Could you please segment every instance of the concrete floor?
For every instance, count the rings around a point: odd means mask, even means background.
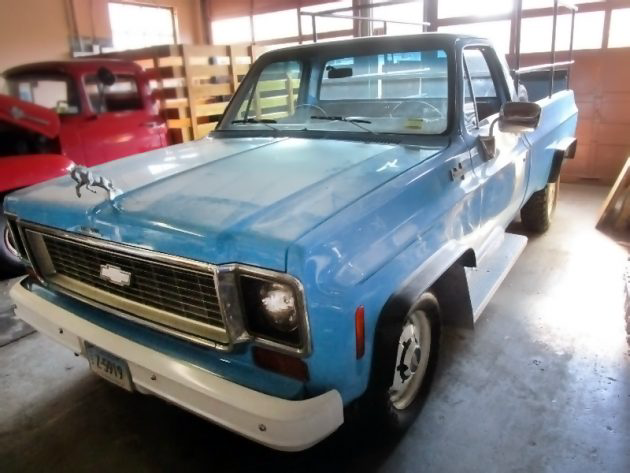
[[[274,453],[154,398],[127,393],[90,374],[87,363],[36,333],[0,348],[0,471],[175,471],[190,470],[229,471],[268,471],[499,472],[630,472],[630,350],[626,343],[623,317],[622,276],[626,253],[592,228],[606,189],[582,185],[564,185],[553,227],[545,236],[530,239],[529,245],[479,321],[474,332],[449,331],[444,335],[443,350],[433,390],[417,422],[400,442],[389,442],[376,434],[357,438],[344,429],[309,451],[297,454]]]

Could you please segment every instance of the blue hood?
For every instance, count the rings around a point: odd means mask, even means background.
[[[438,148],[415,148],[412,160],[400,145],[316,139],[280,138],[210,138],[174,146],[115,161],[91,169],[94,173],[108,178],[123,192],[112,206],[101,188],[94,194],[83,189],[81,199],[75,195],[75,182],[66,176],[11,194],[5,201],[6,210],[26,220],[70,231],[97,230],[102,238],[213,263],[239,262],[280,270],[285,270],[287,248],[298,238],[362,196],[437,152]],[[397,159],[401,152],[407,154],[407,159]]]

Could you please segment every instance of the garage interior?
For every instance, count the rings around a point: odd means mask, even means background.
[[[0,281],[0,471],[196,471],[210,468],[214,471],[313,471],[630,472],[630,265],[630,27],[630,0],[582,0],[569,3],[550,0],[338,0],[142,0],[24,0],[0,5],[0,72],[28,63],[85,58],[116,58],[134,61],[147,72],[167,128],[169,144],[193,141],[212,131],[251,63],[266,51],[294,45],[384,35],[401,35],[437,31],[487,36],[512,67],[520,50],[520,67],[558,61],[572,62],[566,77],[579,109],[576,156],[563,164],[555,218],[548,232],[538,236],[525,230],[517,218],[508,231],[529,237],[528,245],[472,330],[445,329],[433,386],[421,414],[404,437],[396,441],[343,428],[311,449],[294,454],[267,449],[158,399],[125,391],[92,374],[86,361],[16,319],[8,292],[15,279]],[[0,94],[9,94],[9,85],[0,78]],[[557,51],[549,48],[556,29]],[[516,24],[520,24],[520,44],[516,44]]]

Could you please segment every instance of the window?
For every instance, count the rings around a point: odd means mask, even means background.
[[[78,97],[74,83],[69,77],[57,74],[43,76],[32,76],[14,77],[8,78],[8,87],[11,95],[22,100],[36,104],[55,111],[59,114],[77,114],[80,110]]]
[[[113,47],[117,50],[134,49],[157,45],[175,44],[175,36],[173,12],[170,8],[137,5],[109,2],[108,8],[113,40]]]
[[[298,60],[273,63],[265,67],[258,78],[254,88],[249,92],[248,97],[242,104],[237,115],[237,120],[246,120],[250,118],[257,120],[275,120],[286,117],[295,113],[298,90],[302,74],[302,65]]]
[[[501,105],[496,86],[492,76],[490,67],[481,49],[469,48],[464,50],[464,59],[468,76],[466,80],[472,87],[472,94],[474,97],[476,112],[476,118],[481,121],[490,116],[498,113]],[[468,115],[466,118],[468,123],[471,117],[470,105],[466,110],[466,99],[464,113]],[[476,121],[470,124],[477,125]],[[469,96],[469,103],[471,98]]]
[[[283,38],[298,37],[297,9],[291,9],[269,13],[254,15],[253,19],[254,29],[254,37],[256,41],[260,41]]]
[[[412,23],[421,23],[423,20],[423,0],[406,3],[377,7],[372,9],[372,17],[380,19],[402,21]],[[415,34],[423,32],[422,26],[411,25],[407,24],[387,23],[387,35]],[[383,22],[373,22],[373,29],[378,29],[382,28]]]
[[[118,75],[114,84],[110,86],[103,85],[94,74],[85,77],[85,88],[92,110],[97,113],[112,112],[117,112],[142,109],[143,105],[142,100],[138,91],[136,80],[133,76]]]
[[[213,44],[228,44],[251,43],[252,39],[251,25],[249,16],[244,16],[242,17],[231,18],[220,20],[212,21],[212,30]]]
[[[621,47],[630,47],[630,8],[626,8],[624,9],[620,9],[612,10],[611,15],[609,39],[608,40],[608,47],[614,48]]]
[[[353,20],[349,19],[325,17],[316,17],[316,31],[318,34],[328,32],[343,30],[353,30]],[[302,11],[307,12],[316,12],[339,8],[349,7],[353,6],[351,0],[343,0],[336,2],[332,2],[306,8],[302,8]],[[312,35],[312,21],[311,16],[301,15],[302,31],[304,35]],[[337,15],[352,15],[352,11],[338,13]]]
[[[457,25],[451,25],[438,28],[440,32],[456,33],[467,34],[489,39],[500,54],[505,54],[509,51],[510,37],[510,20],[500,20],[498,21],[483,22]]]
[[[521,48],[522,53],[551,51],[553,16],[546,17],[526,18],[522,21]],[[573,49],[601,49],[603,33],[604,11],[576,13]],[[568,50],[570,42],[570,32],[571,14],[558,15],[557,23],[556,44],[556,50]]]
[[[481,1],[463,0],[438,0],[438,18],[446,18],[470,16],[476,16],[480,17],[507,13],[512,10],[512,0],[485,0]]]

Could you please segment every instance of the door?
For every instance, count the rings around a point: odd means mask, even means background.
[[[471,150],[472,168],[478,180],[478,191],[480,195],[480,220],[481,226],[487,234],[499,227],[505,228],[513,219],[522,205],[526,189],[529,156],[527,142],[518,134],[501,132],[496,124],[502,104],[510,100],[509,91],[497,57],[491,48],[481,46],[463,48],[464,94],[464,134]],[[479,137],[488,137],[492,133],[495,137],[496,150],[493,157],[482,145]]]
[[[162,146],[161,136],[164,132],[164,124],[155,116],[151,115],[140,92],[136,78],[132,75],[117,75],[114,83],[108,86],[100,82],[96,75],[87,74],[84,78],[85,91],[92,114],[86,115],[80,129],[82,143],[88,165],[92,166],[115,159],[151,150]]]

